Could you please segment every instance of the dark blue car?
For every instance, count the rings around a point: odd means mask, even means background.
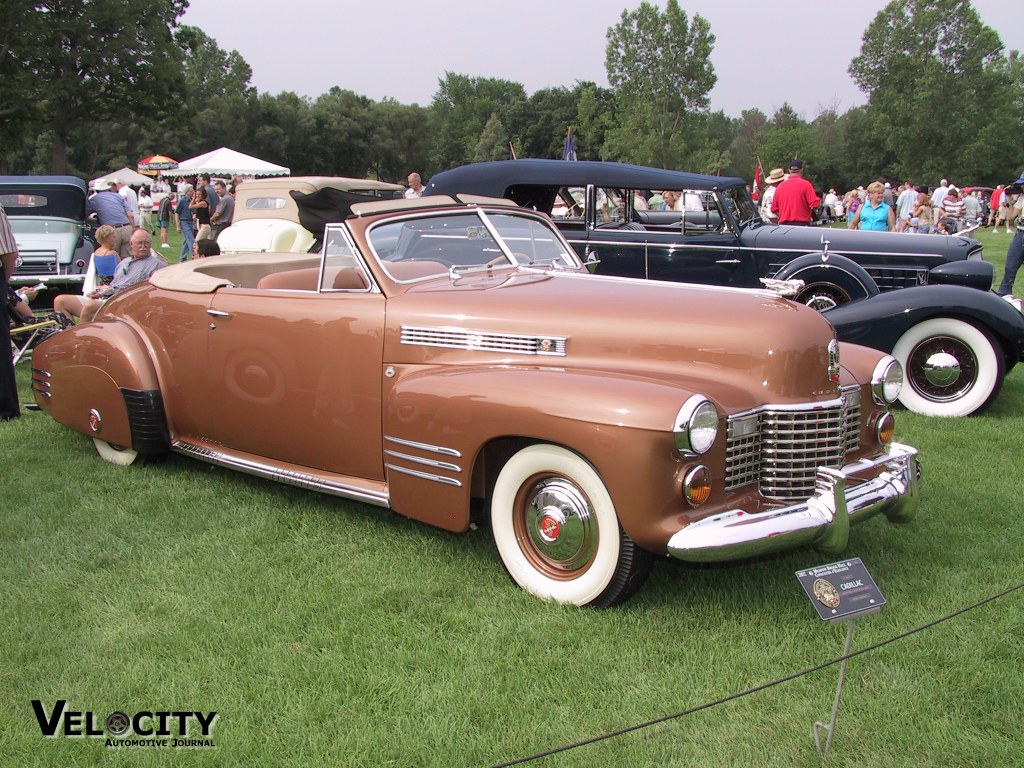
[[[549,214],[580,256],[592,262],[594,271],[607,275],[753,288],[769,287],[825,311],[839,338],[891,353],[903,364],[907,382],[900,400],[910,410],[936,416],[972,415],[983,411],[997,395],[1005,375],[1024,356],[1024,320],[1017,299],[1004,300],[990,291],[995,271],[982,257],[982,243],[964,235],[919,235],[765,224],[742,179],[694,174],[616,163],[549,160],[512,160],[463,166],[433,176],[425,194],[500,197]]]

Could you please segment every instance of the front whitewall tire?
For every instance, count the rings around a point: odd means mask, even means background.
[[[500,472],[492,492],[490,517],[493,537],[501,560],[512,579],[526,591],[540,598],[575,605],[611,605],[624,599],[642,583],[650,567],[650,555],[638,549],[621,529],[612,499],[599,475],[589,463],[571,451],[550,444],[538,444],[524,448],[511,457]],[[548,542],[539,537],[555,529],[540,530],[547,518],[537,509],[560,499],[566,508],[575,512]],[[559,540],[564,535],[572,543],[566,551]],[[542,490],[548,482],[554,490]]]
[[[952,318],[934,318],[918,324],[906,331],[894,347],[892,354],[903,365],[905,381],[898,401],[909,410],[929,416],[952,417],[973,415],[981,412],[989,406],[1001,387],[1004,373],[1004,359],[997,343],[987,333],[965,321]],[[961,373],[956,381],[944,387],[929,381],[924,369],[924,364],[938,354],[947,354],[958,361]]]

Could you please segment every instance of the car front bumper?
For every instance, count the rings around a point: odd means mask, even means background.
[[[815,493],[804,502],[754,514],[738,509],[730,510],[692,523],[673,535],[667,546],[668,554],[683,561],[704,562],[735,560],[810,544],[830,554],[838,554],[847,546],[850,526],[879,513],[896,523],[907,522],[915,516],[918,504],[920,469],[915,448],[893,442],[881,455],[850,464],[838,470],[821,467],[817,472]]]

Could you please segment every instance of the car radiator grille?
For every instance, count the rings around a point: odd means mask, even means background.
[[[867,270],[876,283],[881,292],[897,289],[927,284],[927,270],[908,268],[904,269],[894,268],[882,268],[872,267]]]
[[[52,251],[20,251],[21,260],[16,269],[16,275],[54,275],[58,274],[57,253]]]
[[[859,443],[860,391],[853,388],[844,392],[842,400],[825,407],[801,409],[767,407],[761,410],[729,419],[727,433],[726,472],[726,489],[731,490],[755,482],[762,496],[773,500],[794,501],[806,498],[814,493],[817,467],[842,468],[846,454],[856,449]]]

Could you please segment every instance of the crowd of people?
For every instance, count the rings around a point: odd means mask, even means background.
[[[794,159],[787,174],[783,168],[776,168],[764,177],[765,189],[758,202],[760,215],[765,222],[784,224],[806,224],[819,204],[818,218],[825,220],[846,220],[848,229],[924,234],[952,234],[990,226],[993,234],[1004,233],[1014,235],[1009,245],[1002,280],[996,291],[1000,295],[1011,295],[1016,275],[1024,263],[1024,172],[1012,183],[999,185],[984,198],[980,190],[962,190],[945,179],[929,192],[909,179],[894,189],[891,184],[882,178],[849,191],[840,198],[833,187],[821,199],[802,175],[803,163]]]
[[[825,222],[845,221],[849,229],[919,233],[949,234],[979,227],[993,227],[992,232],[1013,234],[1020,217],[1016,204],[1021,196],[1023,180],[1000,186],[990,192],[959,188],[943,179],[937,187],[929,190],[908,180],[895,188],[883,178],[851,190],[840,196],[833,187],[820,197],[803,177],[803,162],[793,159],[788,171],[781,167],[775,168],[763,178],[764,189],[755,192],[754,199],[758,205],[761,218],[768,223],[807,224],[809,219]]]
[[[940,184],[929,192],[909,180],[893,189],[891,183],[879,180],[849,191],[833,204],[832,216],[846,219],[848,228],[909,233],[929,233],[948,234],[985,226],[993,226],[997,234],[1001,225],[1008,234],[1015,229],[1014,205],[1020,193],[1019,185],[1000,185],[986,198],[978,191],[963,190],[943,179]]]
[[[170,248],[168,232],[172,224],[184,236],[179,261],[219,254],[218,236],[233,221],[235,188],[243,181],[237,176],[228,184],[220,179],[213,183],[208,174],[200,174],[194,181],[180,180],[174,189],[158,174],[151,185],[135,190],[121,179],[103,180],[95,184],[93,193],[86,202],[86,215],[97,227],[93,235],[96,245],[81,295],[63,294],[56,297],[53,312],[46,316],[60,327],[91,320],[104,302],[124,289],[144,281],[168,263],[165,255],[153,248],[153,239],[159,232],[161,249]],[[22,314],[33,317],[27,303],[32,297],[26,294]]]

